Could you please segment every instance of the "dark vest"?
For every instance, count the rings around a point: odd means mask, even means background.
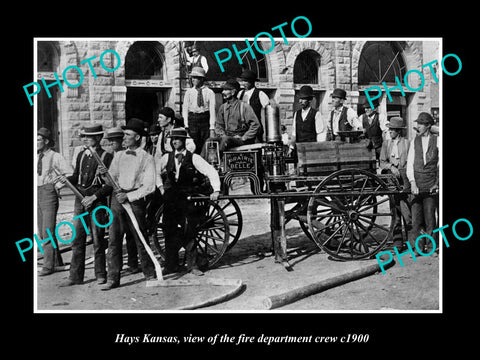
[[[366,137],[371,140],[374,149],[381,147],[383,142],[382,133],[383,133],[380,127],[379,117],[378,113],[375,113],[374,117],[370,125],[369,122],[368,115],[364,114],[362,116],[362,123],[363,127],[366,131]]]
[[[173,189],[174,190],[179,191],[185,194],[206,193],[210,192],[211,188],[207,178],[196,169],[192,160],[192,153],[187,150],[179,169],[179,173],[178,180],[175,179],[176,172],[175,161],[175,152],[173,151],[168,154],[168,159],[166,167],[166,172],[164,176],[164,184],[165,190]]]
[[[343,107],[339,118],[338,129],[340,131],[350,131],[354,128],[348,123],[347,116],[347,112],[348,108],[347,107]],[[330,116],[330,130],[327,136],[327,140],[336,140],[334,139],[333,128],[333,124],[334,110],[332,110]]]
[[[259,94],[260,90],[258,88],[254,88],[253,92],[249,99],[249,104],[252,108],[259,121],[260,125],[260,128],[257,133],[257,138],[259,142],[263,142],[263,134],[264,132],[261,117],[262,103],[261,105]],[[243,100],[245,89],[243,89],[240,95],[240,100]]]
[[[301,115],[302,110],[301,109],[296,112],[295,120],[296,134],[296,142],[316,142],[316,137],[315,116],[318,111],[311,108],[307,114],[306,119],[302,120]]]
[[[439,161],[437,142],[437,136],[431,134],[429,139],[427,152],[426,155],[426,164],[423,164],[423,157],[421,136],[416,136],[414,143],[414,174],[415,182],[420,192],[428,192],[433,185],[437,184],[438,176],[438,159]]]

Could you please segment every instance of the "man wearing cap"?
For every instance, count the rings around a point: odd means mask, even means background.
[[[240,84],[234,79],[228,79],[222,86],[222,93],[223,97],[226,101],[220,107],[217,113],[217,119],[215,127],[216,134],[221,138],[219,148],[221,152],[233,147],[254,143],[260,128],[260,123],[251,106],[239,100],[236,96],[240,89]]]
[[[439,152],[437,144],[438,137],[431,133],[431,127],[434,123],[433,117],[428,112],[421,112],[415,121],[418,124],[416,129],[417,134],[411,142],[408,155],[407,164],[407,176],[410,182],[413,196],[411,207],[412,215],[412,237],[409,238],[413,249],[414,248],[416,239],[420,234],[423,226],[426,234],[433,236],[437,243],[437,233],[432,233],[437,226],[436,212],[438,205],[439,171]],[[423,236],[418,243],[418,248],[425,253],[426,241]]]
[[[206,71],[201,67],[194,67],[189,75],[191,77],[193,86],[186,91],[183,102],[182,115],[185,122],[185,126],[188,130],[195,143],[196,148],[195,152],[200,155],[206,140],[214,135],[215,123],[215,95],[213,91],[204,84],[206,77]]]
[[[186,53],[185,55],[186,59],[186,63],[189,70],[194,68],[195,67],[200,67],[204,69],[206,74],[208,72],[209,68],[207,60],[204,56],[200,54],[198,44],[194,43],[194,44],[187,47],[186,48]]]
[[[127,225],[125,228],[125,235],[127,254],[127,263],[128,267],[127,269],[127,273],[134,274],[140,272],[138,260],[138,255],[136,241]],[[123,139],[124,135],[123,131],[121,127],[114,127],[106,130],[104,138],[109,141],[111,148],[114,152],[114,154],[122,150],[124,150],[123,145]],[[109,208],[111,204],[111,197],[110,199]]]
[[[246,68],[242,73],[239,79],[240,84],[243,89],[238,93],[238,98],[243,101],[250,105],[254,111],[256,116],[260,123],[260,128],[257,134],[257,142],[264,142],[265,117],[265,109],[267,105],[269,105],[270,101],[269,97],[262,91],[255,87],[255,81],[258,81],[256,74],[252,71]]]
[[[382,173],[392,173],[397,179],[405,194],[395,195],[395,200],[396,222],[394,226],[393,235],[394,246],[401,250],[403,246],[402,227],[401,218],[403,215],[407,235],[411,228],[411,213],[408,199],[410,190],[410,183],[406,174],[406,170],[409,146],[410,145],[407,139],[403,137],[403,132],[406,128],[404,124],[404,120],[400,117],[392,117],[387,125],[390,134],[390,138],[383,142],[380,154],[380,166]]]
[[[293,151],[296,142],[306,142],[325,141],[327,134],[327,123],[322,119],[319,111],[311,107],[311,103],[314,96],[312,87],[305,85],[300,88],[298,93],[299,103],[301,108],[295,112],[292,130],[292,135],[290,147]]]
[[[84,225],[85,223],[89,224],[92,233],[94,254],[94,267],[95,275],[98,284],[103,284],[106,280],[106,260],[105,256],[106,242],[104,237],[105,233],[105,229],[97,226],[93,220],[91,211],[100,205],[107,206],[107,197],[111,194],[112,188],[110,185],[106,184],[101,175],[105,169],[100,169],[97,162],[88,148],[86,147],[77,155],[76,164],[73,174],[66,178],[85,196],[83,200],[75,198],[74,209],[74,224],[76,235],[72,245],[72,253],[69,278],[62,286],[69,286],[83,283],[85,270],[86,238],[87,234]],[[114,156],[101,148],[100,143],[104,133],[103,129],[101,125],[91,125],[84,128],[81,133],[86,139],[86,146],[92,147],[98,154],[107,168],[110,164]],[[107,221],[98,220],[107,216],[105,209],[101,209],[96,212],[95,217],[98,223],[103,224],[107,223]],[[81,217],[86,211],[88,215]]]
[[[373,103],[374,108],[372,109],[368,101],[366,101],[363,105],[365,112],[359,119],[362,124],[365,137],[369,139],[369,143],[368,147],[375,150],[377,160],[379,160],[382,147],[383,140],[384,134],[388,131],[387,122],[387,118],[385,114],[378,112],[378,101],[374,100]]]
[[[122,204],[129,202],[140,230],[148,245],[146,218],[146,196],[152,193],[155,189],[155,166],[153,157],[140,147],[142,137],[147,135],[143,121],[139,119],[133,118],[128,121],[127,125],[121,127],[124,131],[124,142],[126,149],[116,153],[108,171],[120,189],[115,189],[112,199],[111,210],[114,217],[110,226],[110,238],[108,246],[108,280],[101,290],[108,290],[120,286],[120,272],[122,265],[122,242],[126,226],[128,226],[136,241],[137,249],[143,273],[147,280],[155,278],[154,265],[140,239],[130,218]]]
[[[200,156],[189,151],[185,147],[185,141],[189,136],[184,128],[176,128],[171,130],[170,135],[175,151],[166,154],[160,159],[159,170],[161,174],[157,179],[157,184],[164,198],[165,204],[163,216],[166,256],[166,274],[179,271],[178,260],[178,250],[183,246],[186,252],[187,270],[196,275],[203,275],[197,264],[197,252],[194,237],[194,230],[201,218],[202,209],[186,199],[190,194],[206,193],[210,192],[210,199],[217,200],[219,195],[220,187],[220,181],[217,170]],[[205,187],[204,177],[208,178],[210,185]]]
[[[363,124],[358,120],[357,115],[353,109],[349,107],[344,106],[344,102],[346,99],[346,91],[342,89],[336,88],[331,95],[334,109],[330,112],[330,118],[328,124],[327,141],[333,141],[338,139],[343,140],[341,136],[337,133],[340,131],[348,131],[361,129]]]
[[[62,155],[53,150],[54,142],[50,129],[44,128],[40,128],[37,133],[37,219],[38,233],[42,240],[49,237],[47,229],[53,234],[56,226],[56,219],[59,203],[58,191],[61,185],[59,178],[54,169],[64,175],[73,173],[71,167]],[[58,248],[58,243],[53,235],[52,240],[42,243],[42,250],[44,255],[42,269],[39,273],[39,276],[45,276],[51,274],[55,271],[55,266],[63,266],[62,258]],[[55,242],[55,247],[52,242]]]
[[[167,136],[173,128],[177,127],[177,118],[175,117],[175,113],[173,109],[169,107],[164,107],[160,109],[158,117],[158,124],[161,130],[159,135],[159,139],[156,146],[155,158],[156,166],[160,159],[165,153],[173,151],[171,143],[171,138]],[[189,137],[186,141],[186,148],[191,152],[195,152],[196,147],[193,139]]]

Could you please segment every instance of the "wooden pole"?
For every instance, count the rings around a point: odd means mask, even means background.
[[[346,274],[343,274],[314,283],[291,290],[284,293],[268,297],[263,300],[263,304],[266,309],[274,309],[294,302],[309,296],[349,282],[354,281],[381,271],[378,263],[376,263]],[[394,265],[394,260],[385,266],[386,269]]]
[[[66,180],[65,183],[65,185],[71,189],[75,196],[81,200],[83,200],[84,197],[74,185],[68,180]],[[54,167],[53,168],[54,172],[58,175],[62,175],[59,170]]]

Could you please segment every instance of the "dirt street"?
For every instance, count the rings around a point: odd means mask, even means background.
[[[403,257],[404,267],[397,262],[386,274],[378,273],[313,295],[274,310],[266,310],[263,302],[266,297],[278,294],[374,264],[377,260],[345,261],[333,260],[307,238],[297,223],[292,222],[287,225],[287,240],[289,261],[294,271],[288,271],[280,264],[275,262],[270,250],[271,240],[269,223],[270,207],[268,199],[238,200],[242,210],[244,225],[240,240],[220,261],[216,267],[197,279],[217,278],[240,279],[244,285],[233,299],[193,311],[280,311],[349,311],[378,310],[382,311],[413,310],[431,311],[439,309],[439,255],[435,253],[427,257],[419,257],[414,262],[409,255]],[[148,311],[171,310],[207,300],[232,290],[227,287],[210,286],[201,288],[197,286],[183,287],[147,287],[142,274],[122,275],[121,287],[108,291],[101,291],[95,281],[92,261],[86,266],[85,284],[64,288],[57,285],[68,278],[68,271],[57,272],[47,277],[37,277],[37,298],[38,310],[67,311],[114,311],[118,310],[133,311]],[[59,221],[72,218],[72,200],[63,198],[59,214]],[[63,252],[63,260],[68,264],[71,252]],[[87,247],[87,259],[92,255],[92,245]],[[194,277],[189,273],[181,278],[188,279]],[[126,255],[124,251],[124,261],[126,266]]]

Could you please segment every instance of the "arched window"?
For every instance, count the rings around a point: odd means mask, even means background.
[[[301,52],[297,57],[294,64],[293,75],[293,79],[295,84],[319,84],[319,76],[318,76],[320,64],[320,55],[316,51],[309,49]]]
[[[251,43],[255,58],[253,58],[249,50],[240,54],[243,64],[240,64],[236,55],[232,47],[234,43],[239,51],[246,49],[246,41],[197,41],[196,44],[198,46],[200,54],[206,57],[209,68],[207,75],[209,80],[216,81],[225,81],[230,78],[235,78],[239,77],[244,69],[249,69],[255,72],[259,80],[263,82],[268,82],[267,67],[264,54],[258,52],[252,42]],[[225,48],[228,49],[232,52],[232,56],[229,61],[222,63],[225,70],[226,71],[222,72],[214,54],[215,52]],[[226,53],[218,53],[219,57],[222,58],[226,56]]]
[[[358,85],[364,85],[381,84],[382,82],[391,83],[395,83],[395,77],[397,76],[402,83],[406,69],[402,55],[404,44],[398,42],[380,41],[374,41],[372,42],[367,42],[364,46],[360,56],[358,70]]]
[[[126,55],[125,64],[125,79],[154,79],[163,80],[163,75],[162,68],[164,56],[164,48],[160,43],[153,41],[137,41],[129,49]]]
[[[47,97],[46,91],[40,91],[37,97],[38,108],[37,115],[37,128],[46,127],[51,131],[54,138],[55,146],[55,150],[62,150],[59,143],[59,134],[58,115],[57,102],[60,95],[58,86],[53,86],[49,88],[52,98]],[[57,70],[59,62],[59,54],[55,43],[48,41],[37,41],[37,72],[39,77],[45,79],[48,85],[50,84],[54,78],[54,74]]]

